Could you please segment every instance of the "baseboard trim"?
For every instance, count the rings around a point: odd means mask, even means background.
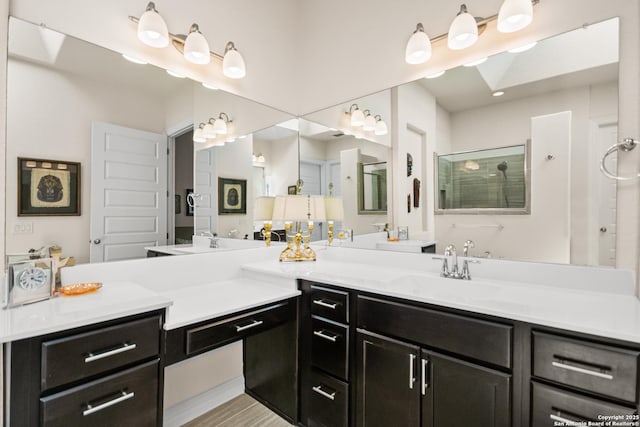
[[[164,410],[163,427],[178,427],[217,407],[230,400],[244,393],[244,377],[240,376],[184,401],[178,403]]]

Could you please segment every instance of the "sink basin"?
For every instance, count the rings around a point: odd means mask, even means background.
[[[196,246],[193,246],[189,247],[185,247],[177,248],[176,251],[188,253],[204,253],[220,251],[229,250],[229,248],[216,248],[204,247]]]
[[[492,298],[502,291],[502,286],[484,282],[453,279],[427,275],[410,275],[394,280],[390,288],[432,297],[450,299],[485,299]]]

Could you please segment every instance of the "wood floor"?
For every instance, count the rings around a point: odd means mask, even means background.
[[[277,415],[248,395],[242,394],[236,398],[197,418],[184,425],[183,427],[210,427],[214,426],[227,427],[291,427],[289,423]]]

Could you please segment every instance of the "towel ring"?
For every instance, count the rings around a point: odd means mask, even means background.
[[[626,138],[621,142],[617,143],[608,148],[601,160],[600,165],[600,169],[605,176],[609,178],[622,181],[635,179],[640,178],[640,173],[634,176],[626,177],[619,176],[612,173],[606,168],[605,162],[608,156],[615,152],[619,150],[626,152],[632,151],[636,146],[639,142],[631,138]]]

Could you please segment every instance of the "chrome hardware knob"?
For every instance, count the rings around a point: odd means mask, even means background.
[[[603,227],[600,228],[599,231],[604,233],[607,232],[607,228],[603,226]]]
[[[101,239],[97,239],[93,240],[93,243],[97,245],[101,243]]]

